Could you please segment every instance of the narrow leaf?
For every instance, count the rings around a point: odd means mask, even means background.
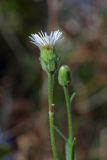
[[[54,128],[58,134],[62,137],[63,140],[67,141],[67,139],[61,131],[54,125]]]
[[[69,139],[67,141],[65,145],[65,155],[66,153],[65,157],[66,155],[66,160],[74,160],[75,156],[75,143],[76,139],[74,138],[72,142],[72,145]]]
[[[70,100],[71,105],[72,103],[72,102],[75,97],[76,93],[75,92],[71,95]]]
[[[65,145],[65,156],[66,160],[70,160],[70,153],[69,146],[70,142],[69,144],[69,139],[68,139]]]
[[[75,146],[76,138],[74,138],[72,144],[72,160],[74,160],[75,156]]]

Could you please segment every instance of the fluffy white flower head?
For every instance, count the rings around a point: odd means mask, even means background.
[[[46,46],[50,47],[53,47],[57,41],[58,40],[62,37],[62,32],[58,30],[57,31],[53,31],[49,34],[51,35],[49,35],[45,32],[40,31],[42,32],[38,32],[38,34],[34,33],[36,34],[30,34],[32,35],[28,37],[31,39],[31,42],[40,48],[43,47],[48,47]]]

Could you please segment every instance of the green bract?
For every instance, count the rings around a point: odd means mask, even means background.
[[[59,59],[59,58],[56,54],[54,50],[54,48],[49,46],[48,48],[47,46],[45,47],[40,48],[40,62],[43,69],[44,70],[49,73],[53,73],[57,70]]]

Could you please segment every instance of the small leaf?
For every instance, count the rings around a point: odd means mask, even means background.
[[[76,93],[75,92],[71,95],[70,100],[71,105],[72,103],[72,102],[75,97]]]
[[[58,134],[62,137],[63,140],[67,141],[67,139],[64,135],[60,130],[61,129],[58,129],[54,124],[54,128]]]
[[[74,160],[75,156],[75,146],[76,138],[74,138],[72,144],[72,160]]]
[[[69,148],[69,139],[68,139],[65,145],[65,152],[66,160],[70,160],[70,156],[71,154]]]
[[[66,160],[74,160],[75,156],[75,143],[76,139],[74,138],[72,142],[72,145],[69,139],[67,141],[65,145],[65,148]]]

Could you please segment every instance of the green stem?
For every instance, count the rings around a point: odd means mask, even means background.
[[[65,97],[67,109],[67,113],[68,123],[68,129],[69,143],[69,153],[71,153],[70,158],[70,160],[72,160],[72,152],[71,154],[72,144],[73,139],[72,130],[72,117],[70,107],[71,109],[70,104],[71,106],[70,101],[70,97],[69,96],[68,87],[66,86],[63,87],[64,91]]]
[[[49,73],[48,76],[48,98],[49,110],[51,109],[51,105],[53,104],[53,95],[54,81],[54,75]]]
[[[54,81],[54,75],[49,73],[48,76],[48,96],[49,110],[49,119],[50,133],[50,138],[53,155],[53,159],[56,160],[60,159],[58,157],[56,145],[55,137],[54,122],[54,108],[53,99],[53,95]]]

